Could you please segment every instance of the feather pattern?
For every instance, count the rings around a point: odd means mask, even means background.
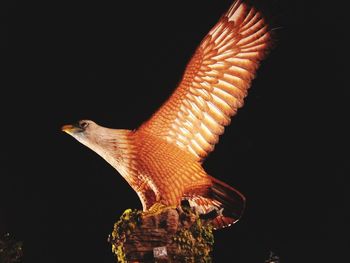
[[[159,137],[193,155],[197,161],[201,162],[213,149],[219,137],[224,131],[224,126],[229,125],[230,119],[244,103],[244,99],[247,95],[247,91],[250,86],[260,62],[265,56],[269,48],[271,40],[270,33],[263,17],[255,8],[242,1],[237,0],[202,41],[188,65],[179,86],[161,108],[147,121],[138,129]]]
[[[260,62],[268,50],[271,39],[267,24],[259,12],[242,0],[237,0],[202,41],[188,65],[179,86],[161,108],[137,130],[116,130],[100,126],[92,121],[82,120],[76,125],[64,125],[62,129],[96,152],[115,168],[125,179],[139,196],[144,210],[148,210],[155,204],[160,203],[167,206],[178,206],[181,201],[186,201],[203,216],[212,221],[215,228],[222,228],[237,222],[243,213],[245,205],[245,197],[232,187],[208,175],[201,164],[203,160],[213,149],[225,127],[230,124],[231,118],[243,104],[251,81],[254,77]]]

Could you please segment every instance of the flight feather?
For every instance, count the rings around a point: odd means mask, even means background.
[[[231,118],[243,104],[252,80],[255,75],[260,62],[265,56],[271,44],[271,36],[268,26],[260,12],[253,7],[242,1],[236,1],[227,12],[211,30],[200,44],[187,66],[181,82],[171,96],[151,118],[141,126],[140,130],[151,133],[192,154],[196,160],[201,161],[212,151],[220,136],[224,131],[224,127],[230,123]]]

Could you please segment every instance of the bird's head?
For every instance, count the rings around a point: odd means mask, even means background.
[[[112,129],[103,127],[90,120],[82,120],[74,124],[69,125],[65,125],[62,127],[62,131],[66,132],[77,140],[84,145],[96,152],[110,163],[114,161],[111,159],[121,158],[124,152],[128,152],[128,142],[129,134],[132,132],[128,130]]]
[[[95,143],[98,136],[98,131],[100,126],[96,124],[96,123],[90,120],[81,120],[74,124],[65,125],[62,127],[62,131],[63,131],[70,135],[83,144],[91,148],[91,144]]]

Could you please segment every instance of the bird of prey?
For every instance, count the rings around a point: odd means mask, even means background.
[[[242,214],[245,204],[245,197],[231,186],[207,174],[202,166],[202,162],[214,148],[224,130],[243,103],[260,62],[266,55],[271,45],[271,31],[261,12],[244,0],[236,0],[229,9],[201,42],[187,66],[183,77],[178,86],[166,102],[148,120],[135,130],[103,128],[91,120],[81,120],[76,125],[63,125],[62,130],[66,132],[101,156],[119,172],[140,198],[144,211],[149,211],[158,206],[178,206],[181,202],[185,202],[201,214],[213,214],[212,223],[216,229],[228,226],[238,221]]]

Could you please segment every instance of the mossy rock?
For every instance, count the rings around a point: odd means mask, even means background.
[[[198,215],[188,207],[184,206],[176,208],[168,207],[153,215],[145,215],[142,211],[129,209],[125,211],[118,221],[115,223],[113,231],[108,240],[112,245],[112,251],[116,256],[118,262],[135,262],[139,261],[146,262],[211,262],[211,254],[214,242],[213,229],[211,225],[200,219]]]

